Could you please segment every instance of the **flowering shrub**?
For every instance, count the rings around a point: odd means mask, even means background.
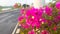
[[[60,10],[60,2],[57,2],[56,4],[56,8]]]
[[[44,10],[43,8],[38,9],[34,8],[34,7],[26,10],[22,9],[21,12],[22,10],[22,14],[18,19],[18,20],[20,24],[18,25],[21,25],[20,31],[21,29],[20,34],[24,33],[22,34],[60,34],[60,10],[59,12],[60,8],[60,2],[57,2],[54,7],[48,6],[46,6]]]
[[[14,8],[18,8],[18,4],[16,3],[14,6]]]

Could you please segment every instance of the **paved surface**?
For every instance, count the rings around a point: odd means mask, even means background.
[[[17,20],[17,19],[19,15],[19,10],[15,10],[13,11],[9,11],[2,13],[0,13],[0,34],[11,34],[15,27],[18,21]]]

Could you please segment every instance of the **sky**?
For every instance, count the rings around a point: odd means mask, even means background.
[[[31,0],[0,0],[0,6],[12,6],[16,3],[27,4],[32,4],[34,2]],[[50,1],[48,0],[45,2],[48,3]]]
[[[15,4],[15,3],[19,3],[23,4],[27,3],[25,4],[31,4],[32,2],[32,0],[0,0],[0,5],[3,6],[11,6]]]

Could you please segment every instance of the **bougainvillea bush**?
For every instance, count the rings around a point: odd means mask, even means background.
[[[21,34],[60,34],[60,2],[55,2],[57,3],[51,4],[48,6],[42,7],[39,9],[33,7],[28,9],[23,9],[21,10],[22,12],[21,11],[22,15],[18,18],[19,24],[20,26],[21,24],[20,33]]]

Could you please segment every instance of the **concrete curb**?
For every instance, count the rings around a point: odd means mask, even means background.
[[[20,30],[21,29],[17,27],[19,27],[19,23],[18,22],[12,33],[13,34],[19,34]]]

